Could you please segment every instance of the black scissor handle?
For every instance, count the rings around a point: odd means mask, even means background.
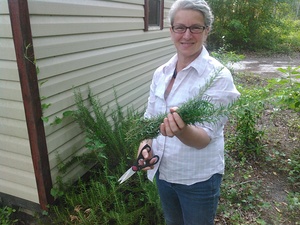
[[[151,150],[151,148],[147,143],[141,150],[139,155],[137,159],[137,163],[140,159],[144,159],[143,154],[142,155],[143,150],[147,149],[147,152],[150,152]]]
[[[139,165],[139,160],[144,159],[142,152],[146,148],[149,153],[151,150],[151,148],[147,143],[141,150],[139,155],[134,166],[131,168],[135,171],[138,171],[144,169],[142,168],[150,167],[154,165],[159,161],[159,157],[158,155],[154,155],[151,159],[147,160],[145,160],[143,165]],[[150,163],[150,162],[153,158],[157,158],[156,159],[154,163]]]

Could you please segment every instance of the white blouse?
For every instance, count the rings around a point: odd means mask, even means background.
[[[158,114],[169,112],[171,107],[179,107],[185,102],[198,94],[200,88],[204,86],[211,76],[218,74],[212,86],[205,92],[211,99],[214,104],[219,104],[226,105],[233,102],[240,95],[235,86],[230,71],[214,58],[210,57],[208,51],[203,47],[201,54],[189,65],[178,73],[168,98],[165,101],[164,93],[172,77],[177,61],[177,55],[175,55],[166,63],[158,68],[154,73],[150,89],[147,108],[144,117],[149,118]],[[167,137],[160,135],[153,141],[152,145],[153,153],[159,155],[160,159],[153,169],[148,171],[148,178],[152,181],[158,168],[160,172],[160,179],[173,183],[189,185],[207,180],[214,174],[218,173],[223,174],[225,165],[224,158],[224,143],[223,128],[228,118],[223,118],[216,124],[194,124],[203,128],[207,133],[211,139],[211,141],[208,146],[202,149],[198,149],[185,145],[176,137]]]

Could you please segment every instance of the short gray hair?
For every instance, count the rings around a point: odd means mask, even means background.
[[[185,9],[186,10],[192,10],[197,11],[203,14],[204,18],[205,26],[213,27],[212,26],[214,19],[214,17],[210,8],[206,1],[202,0],[176,0],[173,4],[169,12],[169,14],[170,24],[173,25],[176,12],[179,10]]]

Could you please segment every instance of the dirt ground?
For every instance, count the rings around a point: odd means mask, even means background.
[[[289,192],[295,191],[299,192],[300,190],[295,190],[294,187],[289,184],[285,173],[281,172],[281,168],[277,168],[272,165],[257,165],[253,164],[255,174],[253,174],[253,179],[262,182],[262,193],[265,201],[272,206],[266,210],[268,213],[263,214],[262,217],[268,224],[282,225],[295,224],[299,224],[300,221],[292,221],[286,220],[285,213],[288,205],[287,198]],[[299,113],[296,114],[289,110],[285,110],[282,112],[277,114],[270,110],[267,109],[260,120],[258,126],[267,131],[265,135],[266,143],[268,150],[268,154],[272,154],[271,151],[276,149],[281,155],[281,160],[286,161],[282,163],[288,163],[289,157],[292,151],[300,148],[300,138],[299,129],[294,130],[291,125],[291,121],[298,121],[297,127],[299,124]],[[263,83],[265,79],[274,78],[278,78],[285,75],[277,70],[279,68],[283,68],[300,66],[300,53],[289,55],[278,55],[270,57],[250,55],[246,55],[245,59],[240,62],[233,65],[234,70],[237,72],[244,72],[252,77],[252,81]],[[245,224],[258,224],[256,223],[249,223],[245,222]]]

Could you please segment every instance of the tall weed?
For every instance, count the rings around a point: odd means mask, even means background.
[[[240,160],[244,158],[251,158],[260,157],[264,147],[262,142],[264,134],[264,131],[258,128],[257,124],[261,116],[265,106],[262,98],[267,94],[263,91],[259,91],[256,88],[255,91],[251,90],[241,87],[238,88],[241,93],[241,97],[237,103],[235,109],[231,113],[230,121],[231,125],[234,129],[230,133],[226,133],[227,145],[228,148],[235,152],[236,157]]]
[[[80,157],[92,159],[96,165],[89,173],[88,178],[79,180],[75,185],[69,186],[62,196],[60,195],[59,200],[62,204],[53,207],[52,209],[56,216],[53,219],[55,224],[95,224],[99,225],[104,224],[129,225],[136,224],[155,225],[164,224],[159,198],[155,184],[148,181],[143,172],[139,172],[131,179],[120,185],[117,180],[130,166],[136,155],[137,147],[137,143],[128,143],[125,139],[125,135],[129,128],[130,122],[128,118],[133,119],[141,116],[140,114],[128,108],[124,113],[123,109],[119,104],[116,96],[116,109],[112,110],[108,107],[104,107],[96,97],[90,92],[85,100],[82,95],[78,90],[75,95],[77,110],[72,114],[85,133],[87,142],[86,146],[90,151],[82,156],[77,157],[78,160]],[[66,167],[72,166],[72,162],[65,164]]]
[[[102,158],[107,158],[107,164],[112,169],[119,165],[121,160],[127,159],[135,156],[138,143],[130,143],[125,140],[125,135],[130,127],[130,120],[127,118],[141,118],[140,114],[128,108],[125,117],[122,106],[120,106],[116,96],[116,109],[110,109],[109,106],[103,106],[97,97],[89,90],[87,99],[84,99],[80,91],[75,91],[75,100],[77,108],[73,115],[75,119],[79,124],[86,135],[87,147],[92,150],[101,150]]]

